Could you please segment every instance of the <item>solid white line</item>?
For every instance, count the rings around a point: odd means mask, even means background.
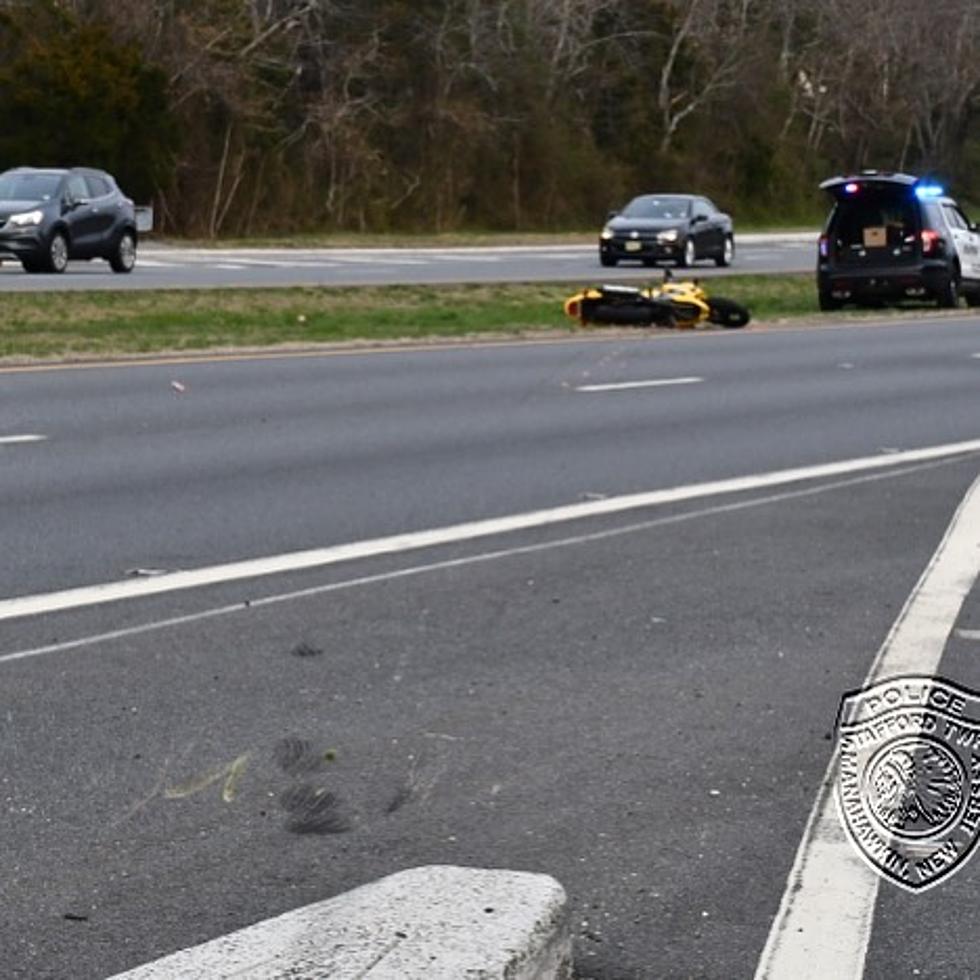
[[[22,435],[0,436],[0,445],[34,443],[46,440],[46,436],[35,434],[24,434]]]
[[[974,629],[958,629],[954,631],[956,636],[959,638],[972,641],[976,641],[980,640],[980,630]]]
[[[579,546],[644,532],[657,528],[813,496],[883,480],[891,479],[927,468],[948,465],[951,460],[938,460],[822,484],[816,487],[785,491],[727,504],[721,504],[599,531],[543,542],[407,567],[282,593],[277,593],[206,610],[1,655],[0,664],[58,653],[210,619],[349,589],[388,582],[430,573],[534,554],[555,549]]]
[[[615,383],[577,386],[575,390],[582,392],[603,392],[682,385],[702,383],[704,379],[700,377],[679,377],[668,379],[660,379]]]
[[[131,579],[0,601],[0,620],[89,606],[101,603],[138,598],[269,575],[317,568],[349,561],[416,550],[568,522],[707,497],[735,493],[980,452],[980,439],[940,446],[835,462],[584,502],[502,517],[485,519],[428,530],[403,533],[387,537],[200,568],[149,578]]]
[[[829,764],[787,882],[786,889],[755,974],[756,980],[824,980],[829,977],[856,980],[863,976],[880,878],[861,859],[843,831],[833,798],[836,755]],[[865,688],[887,677],[907,674],[934,675],[957,616],[980,571],[980,478],[971,487],[957,511],[943,539],[876,656],[865,681]]]

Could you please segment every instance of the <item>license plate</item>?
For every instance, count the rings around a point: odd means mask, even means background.
[[[638,241],[629,241],[625,243],[625,250],[631,252],[640,251],[642,247],[642,243]]]

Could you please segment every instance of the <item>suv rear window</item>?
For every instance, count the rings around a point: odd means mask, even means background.
[[[857,197],[841,199],[838,203],[832,224],[833,234],[840,248],[862,250],[878,248],[894,249],[913,242],[919,230],[917,220],[915,201],[906,189],[884,188],[877,191],[866,187]]]

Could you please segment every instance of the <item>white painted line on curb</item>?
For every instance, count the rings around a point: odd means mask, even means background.
[[[829,977],[853,980],[863,977],[880,879],[861,859],[842,828],[833,798],[836,755],[829,764],[787,882],[786,888],[755,975],[756,980],[824,980]],[[863,686],[868,686],[890,676],[907,674],[934,675],[958,613],[980,572],[980,478],[971,487],[957,511],[931,561],[917,583],[874,660]]]
[[[128,599],[140,598],[287,572],[296,572],[356,560],[463,542],[486,537],[713,496],[724,495],[980,452],[980,438],[958,443],[790,469],[577,503],[524,513],[362,541],[211,566],[144,579],[132,579],[8,599],[0,601],[0,621]]]
[[[282,980],[287,977],[344,980],[449,980],[470,977],[485,980],[571,980],[572,948],[564,888],[554,879],[544,874],[435,865],[402,871],[330,899],[294,910],[118,975],[110,980],[231,980]]]
[[[589,393],[619,391],[625,390],[697,384],[705,380],[700,377],[677,377],[679,378],[662,379],[578,386],[575,390]]]
[[[23,435],[0,436],[0,445],[5,445],[34,443],[46,440],[46,436],[37,434],[21,434]]]
[[[956,629],[954,632],[955,636],[962,639],[973,641],[980,641],[980,630],[976,629]]]

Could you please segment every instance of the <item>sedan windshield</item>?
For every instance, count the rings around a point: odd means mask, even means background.
[[[17,173],[0,174],[0,200],[13,201],[37,201],[48,200],[56,194],[61,177],[57,174]]]
[[[686,199],[644,196],[633,199],[622,211],[622,216],[629,218],[660,219],[678,219],[688,216],[690,204]]]

